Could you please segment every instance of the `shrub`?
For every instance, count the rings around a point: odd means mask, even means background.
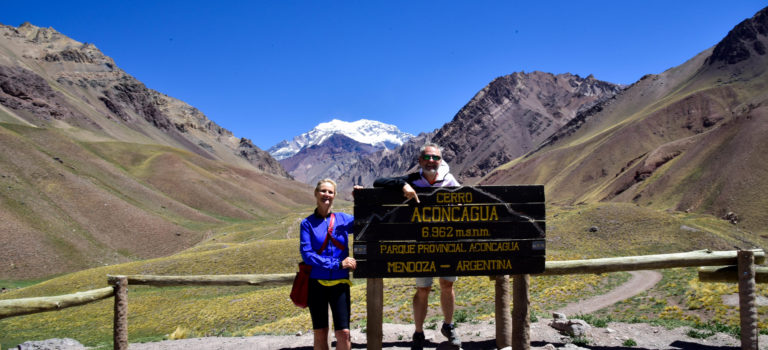
[[[624,346],[629,346],[627,347],[633,346],[637,346],[637,342],[634,339],[630,338],[626,340],[621,344]]]

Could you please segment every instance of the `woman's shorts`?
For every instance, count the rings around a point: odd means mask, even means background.
[[[351,312],[350,303],[350,286],[345,283],[340,283],[330,287],[321,285],[316,279],[310,279],[308,294],[308,305],[310,312],[314,329],[321,329],[328,328],[328,306],[330,305],[333,318],[334,330],[338,330],[349,329],[349,325]]]

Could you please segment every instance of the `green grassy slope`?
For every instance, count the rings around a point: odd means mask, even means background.
[[[734,243],[733,227],[709,216],[661,211],[624,203],[595,204],[548,208],[548,260],[561,260],[688,251],[705,248],[728,250]],[[136,286],[129,288],[129,336],[132,341],[160,339],[180,327],[189,331],[190,336],[305,332],[311,328],[308,311],[296,308],[288,299],[289,287],[256,288],[252,287],[180,287],[164,288]],[[272,220],[236,223],[208,238],[206,242],[183,252],[167,257],[91,269],[59,277],[2,295],[1,299],[63,294],[106,286],[106,274],[200,274],[289,273],[295,271],[298,257],[297,222],[311,211],[307,209]],[[106,344],[111,341],[112,303],[108,300],[81,307],[54,312],[11,318],[0,321],[0,344],[6,345],[25,340],[69,336],[89,345]],[[547,311],[599,292],[627,278],[625,274],[532,277],[532,307],[535,314],[546,317]],[[465,322],[493,317],[493,283],[486,277],[465,277],[457,283],[457,314]],[[411,323],[410,302],[413,290],[411,279],[386,279],[384,319],[390,322]],[[696,286],[687,284],[693,277],[689,276],[675,288],[664,287],[656,291],[654,298],[668,300],[668,305],[677,305],[685,295],[700,299]],[[365,322],[365,280],[355,280],[353,291],[353,325],[362,326]],[[429,324],[439,319],[437,293],[432,294]],[[681,307],[680,311],[707,320],[708,315],[700,310]],[[734,312],[713,304],[711,314]],[[663,308],[656,314],[643,313],[647,319],[659,318]],[[734,320],[724,317],[719,322],[733,325]],[[768,288],[761,286],[761,294],[768,294]],[[598,232],[589,232],[594,225]]]
[[[256,220],[281,216],[312,203],[310,186],[253,170],[248,170],[207,159],[192,153],[165,146],[114,142],[87,142],[74,140],[62,130],[29,127],[16,124],[0,124],[0,191],[0,243],[7,253],[0,255],[0,278],[19,279],[49,276],[90,267],[168,255],[190,247],[202,241],[211,230],[245,220]]]

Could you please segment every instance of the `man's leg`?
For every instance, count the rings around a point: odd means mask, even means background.
[[[412,338],[411,350],[422,350],[425,339],[423,327],[424,321],[425,321],[428,309],[428,299],[431,289],[432,281],[432,277],[421,277],[415,279],[416,286],[417,288],[413,298],[413,307],[415,331]]]
[[[418,332],[423,333],[423,325],[426,318],[427,313],[428,309],[428,299],[431,287],[417,287],[416,293],[413,298],[413,307],[414,317],[415,331]]]
[[[461,342],[453,324],[454,305],[455,301],[455,295],[453,287],[456,277],[448,277],[446,278],[440,278],[441,294],[441,307],[444,317],[444,323],[441,328],[441,332],[449,341],[453,345],[457,347],[461,347]]]
[[[445,323],[450,324],[453,322],[454,307],[455,301],[455,295],[453,287],[454,282],[450,281],[440,278],[441,296],[440,294],[441,303],[441,307],[443,314]]]

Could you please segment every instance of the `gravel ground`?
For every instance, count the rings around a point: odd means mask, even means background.
[[[705,339],[696,339],[685,335],[689,328],[685,327],[669,330],[662,327],[643,324],[609,323],[607,328],[591,328],[587,333],[588,343],[580,347],[595,349],[699,349],[708,350],[740,348],[740,340],[732,336],[719,333]],[[293,336],[265,336],[220,338],[216,337],[200,338],[139,344],[131,344],[129,350],[189,350],[280,349],[312,349],[312,333]],[[496,349],[495,334],[495,325],[487,322],[472,324],[461,324],[457,329],[463,342],[462,349]],[[562,335],[548,325],[551,319],[542,319],[531,325],[530,337],[533,349],[575,348],[570,337]],[[409,339],[413,330],[413,325],[385,324],[383,345],[387,349],[410,349]],[[452,349],[439,332],[427,330],[427,349]],[[354,349],[366,349],[366,335],[358,329],[353,329],[352,334]],[[768,349],[768,336],[762,334],[759,339],[760,349]],[[633,347],[622,345],[631,338],[637,345]]]
[[[609,323],[606,328],[590,328],[586,333],[587,344],[574,345],[570,337],[561,334],[549,325],[552,319],[542,319],[531,324],[530,337],[532,349],[574,349],[583,348],[609,350],[614,349],[675,349],[698,350],[740,349],[740,340],[730,335],[719,333],[703,339],[692,338],[687,335],[689,328],[685,327],[669,330],[663,327],[644,324]],[[220,337],[211,337],[144,343],[136,343],[129,346],[129,350],[220,350],[261,349],[267,350],[280,349],[312,349],[313,338],[311,331],[301,334],[286,336]],[[658,282],[660,275],[653,271],[636,271],[630,280],[609,293],[568,305],[559,311],[567,315],[583,314],[589,313],[647,290]],[[497,349],[495,338],[495,326],[492,322],[462,323],[457,328],[462,341],[462,349]],[[383,328],[384,335],[383,344],[385,349],[409,349],[413,325],[385,324]],[[81,345],[63,344],[57,340],[50,340],[19,349],[50,350],[81,350],[86,348]],[[426,349],[454,349],[437,330],[426,330],[427,342]],[[351,330],[353,349],[366,349],[366,334],[360,329]],[[759,336],[760,350],[768,350],[768,335]],[[624,345],[634,341],[634,346]]]

